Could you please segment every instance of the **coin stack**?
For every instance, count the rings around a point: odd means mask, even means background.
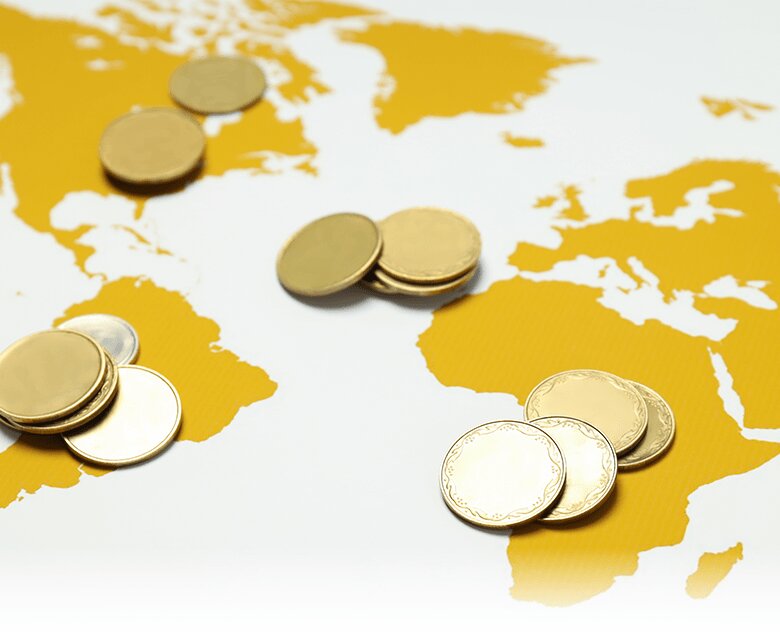
[[[675,421],[670,407],[661,396],[648,387],[605,372],[593,370],[571,370],[551,376],[536,386],[528,397],[525,407],[526,421],[495,421],[476,427],[459,438],[446,454],[440,476],[441,493],[449,509],[463,520],[484,528],[512,528],[534,520],[552,524],[568,523],[587,516],[606,502],[616,485],[618,471],[641,467],[660,457],[671,446],[675,431]]]
[[[157,107],[137,110],[124,115],[109,124],[100,141],[99,156],[106,173],[115,180],[127,186],[165,186],[185,179],[200,168],[205,155],[206,138],[198,121],[183,110],[169,107]],[[245,109],[260,100],[266,88],[265,76],[260,68],[248,57],[209,56],[189,61],[175,70],[170,80],[169,90],[174,101],[189,111],[201,114],[221,114]]]
[[[374,291],[389,295],[432,296],[453,291],[467,284],[476,273],[481,250],[481,237],[473,223],[461,215],[445,209],[430,207],[416,207],[397,212],[377,223],[365,215],[350,213],[333,214],[313,221],[297,232],[282,248],[277,261],[277,275],[282,285],[293,294],[314,297],[332,294],[359,283]]]
[[[157,455],[173,441],[181,425],[181,403],[177,391],[165,377],[150,369],[132,364],[137,358],[139,346],[138,335],[128,322],[110,315],[95,314],[82,316],[69,320],[56,329],[39,332],[20,339],[0,353],[0,423],[19,432],[38,434],[61,434],[67,447],[79,458],[89,463],[111,467],[138,463]]]

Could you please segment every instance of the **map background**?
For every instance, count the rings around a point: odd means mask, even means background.
[[[465,529],[443,509],[436,486],[437,467],[448,445],[464,430],[486,420],[520,414],[513,396],[442,387],[429,372],[415,342],[432,321],[430,304],[392,302],[353,291],[320,306],[299,302],[280,291],[271,268],[276,252],[290,232],[316,215],[349,208],[378,217],[414,203],[433,203],[467,213],[480,227],[486,245],[476,292],[517,272],[505,261],[520,240],[554,244],[551,219],[529,207],[564,181],[583,185],[589,211],[611,213],[622,209],[626,179],[662,173],[697,158],[752,158],[778,165],[776,111],[754,121],[712,118],[699,102],[700,95],[744,96],[780,106],[779,90],[766,84],[765,69],[779,61],[771,3],[655,3],[627,7],[620,3],[439,3],[364,3],[409,20],[527,33],[556,44],[566,55],[591,57],[596,62],[555,70],[553,87],[517,113],[426,120],[395,137],[375,126],[371,103],[383,60],[374,50],[341,42],[326,23],[293,35],[290,44],[334,91],[302,108],[307,134],[319,147],[320,176],[237,174],[203,179],[185,192],[147,203],[144,217],[162,245],[189,260],[182,270],[156,258],[124,254],[103,231],[91,267],[115,279],[141,264],[159,286],[184,291],[196,311],[221,325],[220,345],[264,368],[280,387],[272,397],[240,411],[233,423],[205,444],[181,443],[149,465],[99,478],[85,477],[71,490],[45,489],[2,512],[5,626],[57,628],[62,624],[122,622],[129,607],[160,629],[199,628],[317,631],[323,624],[357,630],[518,628],[543,632],[552,618],[563,631],[615,619],[623,625],[635,623],[649,603],[670,620],[728,628],[738,613],[757,629],[777,622],[773,613],[780,518],[766,493],[780,478],[777,459],[754,471],[709,485],[691,496],[690,525],[682,544],[641,554],[639,570],[596,598],[564,610],[511,601],[505,537]],[[33,328],[46,327],[73,303],[93,296],[98,285],[75,268],[70,253],[17,220],[7,190],[0,209],[0,233],[6,241],[0,260],[4,312],[0,341],[5,344]],[[689,600],[683,588],[701,553],[726,549],[740,541],[746,556],[707,601]],[[507,130],[545,140],[539,150],[513,149],[500,139]],[[120,203],[81,203],[80,216],[103,216]],[[216,215],[229,245],[209,244]],[[36,11],[57,16],[57,3],[36,3]],[[47,605],[51,623],[35,617],[39,605]],[[60,287],[52,290],[48,276],[57,271]],[[644,635],[669,623],[650,622]],[[22,301],[10,296],[17,289],[28,294]]]

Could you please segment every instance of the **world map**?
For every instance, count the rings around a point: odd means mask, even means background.
[[[605,370],[643,382],[662,393],[674,410],[679,430],[672,450],[654,466],[621,475],[619,490],[604,510],[573,529],[519,529],[508,539],[514,598],[551,605],[572,605],[609,590],[617,577],[635,573],[640,552],[681,542],[686,531],[689,496],[703,485],[758,468],[780,454],[780,443],[745,438],[740,427],[780,427],[771,371],[780,360],[779,336],[780,260],[774,247],[780,232],[780,173],[758,158],[692,158],[657,175],[632,177],[621,188],[629,209],[607,213],[589,209],[587,187],[561,176],[558,192],[539,192],[532,212],[549,222],[556,241],[546,245],[520,241],[508,261],[518,274],[440,307],[417,347],[430,373],[444,386],[513,395],[521,405],[535,384],[554,372],[583,367]],[[355,5],[297,0],[176,3],[140,0],[99,6],[85,21],[46,17],[0,5],[0,57],[12,82],[7,106],[0,103],[0,197],[33,232],[51,237],[97,287],[91,299],[74,301],[53,324],[84,313],[107,312],[128,319],[142,336],[141,363],[165,373],[178,387],[186,414],[179,441],[205,442],[228,427],[240,409],[270,399],[285,382],[220,345],[220,325],[197,312],[185,291],[161,285],[130,262],[121,278],[102,273],[92,259],[106,238],[173,269],[184,259],[144,231],[145,209],[167,198],[162,192],[121,193],[106,180],[96,160],[97,143],[107,122],[133,108],[169,104],[168,79],[175,68],[194,55],[221,52],[254,56],[264,67],[274,91],[239,118],[201,119],[209,137],[207,161],[198,182],[241,176],[304,174],[317,179],[326,161],[308,133],[300,109],[333,91],[287,43],[308,28],[328,21],[343,40],[382,58],[385,70],[373,98],[373,119],[387,137],[397,137],[427,119],[455,119],[464,115],[500,116],[519,112],[555,88],[558,72],[598,66],[590,56],[564,54],[557,45],[526,34],[416,23]],[[46,487],[69,488],[86,476],[104,476],[111,471],[80,464],[52,438],[22,436],[0,454],[0,507],[6,508]],[[700,96],[701,118],[756,120],[775,116],[774,106],[753,99]],[[743,554],[741,543],[721,555],[703,552],[699,576],[688,579],[690,596],[707,596]],[[551,145],[534,133],[506,130],[500,143],[531,155]],[[77,214],[83,203],[115,203],[121,196],[123,212],[107,222]],[[745,416],[737,419],[725,408],[718,369],[728,371]],[[630,318],[623,303],[639,302]]]

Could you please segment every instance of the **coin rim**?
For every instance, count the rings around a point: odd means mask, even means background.
[[[537,384],[528,395],[523,406],[523,412],[527,417],[527,409],[531,398],[538,388],[554,377],[570,373],[585,372],[596,373],[610,377],[614,377],[623,382],[631,389],[633,389],[639,398],[642,406],[645,410],[645,419],[643,427],[634,440],[619,450],[615,449],[616,454],[619,456],[628,452],[635,447],[645,434],[647,429],[648,410],[644,399],[637,389],[632,385],[630,381],[615,374],[610,372],[596,369],[569,369],[554,374],[547,377]],[[526,417],[526,421],[531,421],[531,419]]]
[[[191,114],[184,110],[176,107],[161,107],[148,107],[128,112],[112,120],[105,128],[100,139],[98,151],[100,162],[106,173],[120,181],[136,185],[162,185],[173,182],[186,176],[201,164],[205,156],[206,148],[206,137],[200,124]],[[105,158],[105,139],[110,129],[115,125],[123,120],[148,112],[168,112],[181,115],[194,124],[200,136],[201,142],[201,150],[195,161],[184,169],[175,172],[171,171],[165,174],[159,174],[152,177],[148,175],[140,176],[120,173],[110,167]]]
[[[449,293],[459,289],[469,283],[477,273],[478,269],[478,264],[469,271],[451,281],[427,285],[405,282],[397,279],[388,274],[378,267],[374,270],[377,280],[392,290],[397,294],[419,297],[429,297]]]
[[[170,389],[174,395],[177,405],[177,415],[174,427],[159,444],[143,454],[119,460],[109,460],[93,457],[75,446],[72,442],[68,433],[61,434],[64,441],[69,449],[81,459],[89,463],[105,467],[118,467],[141,463],[153,458],[167,448],[175,439],[181,427],[182,421],[182,406],[181,399],[177,390],[167,378],[155,370],[142,366],[129,364],[118,366],[116,370],[127,369],[133,369],[145,371],[160,378]],[[89,430],[89,427],[83,427],[73,433]]]
[[[47,333],[58,332],[75,334],[86,339],[96,347],[100,356],[100,364],[98,378],[79,399],[68,406],[58,411],[36,416],[26,416],[8,412],[6,409],[0,408],[0,415],[22,425],[36,424],[53,421],[70,415],[79,409],[92,399],[102,385],[106,375],[106,358],[103,347],[91,337],[78,331],[59,329],[48,329],[22,337],[3,350],[0,354],[0,363],[4,353],[21,343],[29,340],[33,337]]]
[[[510,529],[535,521],[551,507],[561,496],[564,486],[567,471],[565,458],[562,451],[553,438],[542,429],[522,420],[508,420],[495,420],[481,424],[467,431],[457,438],[446,451],[439,473],[439,487],[442,498],[445,504],[454,515],[465,522],[481,528],[498,531]],[[492,424],[507,424],[522,424],[530,427],[540,432],[549,439],[561,457],[561,473],[557,484],[557,488],[549,501],[542,506],[531,516],[518,521],[499,525],[466,516],[457,509],[455,504],[449,496],[445,489],[445,470],[450,454],[456,445],[470,433]]]
[[[86,313],[68,319],[60,323],[56,329],[70,330],[66,325],[70,323],[81,319],[99,317],[112,319],[116,321],[126,328],[132,336],[133,342],[133,352],[127,361],[121,361],[112,357],[117,366],[123,365],[134,364],[138,357],[140,349],[140,339],[138,333],[132,325],[124,319],[118,316],[106,313]],[[83,331],[75,331],[91,336]],[[109,356],[111,352],[104,348]]]
[[[615,491],[617,485],[618,465],[618,457],[612,444],[608,437],[595,426],[583,420],[569,416],[545,416],[529,421],[532,424],[538,420],[553,419],[561,419],[579,422],[593,429],[604,439],[608,446],[609,451],[612,455],[612,459],[615,465],[612,474],[606,493],[599,499],[597,503],[578,513],[568,515],[564,517],[551,517],[549,514],[554,511],[560,501],[560,499],[549,508],[548,513],[537,519],[538,521],[548,525],[565,524],[577,521],[593,513],[603,506]],[[564,482],[564,486],[561,496],[565,493],[566,484]],[[569,472],[567,460],[567,478]],[[555,439],[551,434],[550,436],[554,441]],[[566,457],[561,448],[564,458]],[[537,427],[543,430],[545,430],[541,427]]]
[[[288,238],[277,255],[276,266],[277,279],[286,290],[294,294],[309,297],[327,296],[344,290],[357,283],[367,275],[375,265],[383,249],[383,239],[378,224],[372,219],[364,214],[349,212],[340,212],[317,218],[304,225]],[[286,283],[280,271],[280,265],[283,257],[293,242],[305,229],[328,218],[346,216],[359,217],[371,223],[376,231],[377,239],[373,252],[368,259],[360,268],[341,281],[324,289],[316,290],[295,288]]]
[[[473,270],[477,265],[481,256],[482,248],[481,234],[472,220],[457,212],[436,206],[417,206],[406,208],[393,213],[378,222],[380,233],[384,234],[381,225],[392,217],[417,210],[433,210],[444,213],[460,220],[473,230],[476,235],[477,243],[475,259],[462,269],[436,275],[432,277],[423,275],[409,273],[392,266],[388,267],[380,255],[377,264],[386,274],[404,282],[422,284],[432,284],[452,281]]]
[[[106,355],[107,363],[107,370],[106,375],[97,393],[83,406],[70,415],[45,423],[24,425],[16,422],[9,418],[0,416],[0,423],[7,427],[20,432],[41,435],[54,435],[73,430],[86,424],[102,414],[110,405],[113,401],[118,390],[118,366],[108,352],[103,348]],[[73,420],[72,418],[78,414],[82,409],[97,399],[96,404],[84,415]],[[109,381],[109,388],[106,394],[99,400],[106,381]]]
[[[656,452],[640,460],[630,463],[621,463],[620,456],[618,459],[618,466],[619,470],[626,471],[642,468],[658,459],[666,453],[671,447],[676,435],[676,419],[673,411],[671,407],[663,396],[653,389],[641,383],[627,380],[640,391],[640,395],[642,395],[642,389],[649,391],[651,397],[656,396],[669,412],[671,419],[672,426],[670,434],[667,440],[661,448]],[[634,449],[633,449],[622,455],[629,456]],[[649,407],[648,409],[648,427],[649,425]],[[639,446],[637,443],[635,449]]]
[[[388,286],[374,277],[375,267],[374,270],[369,271],[361,280],[358,284],[378,294],[390,296],[402,294]]]
[[[178,105],[185,109],[197,114],[203,115],[218,114],[227,114],[244,110],[259,102],[263,98],[268,87],[268,83],[266,75],[261,66],[252,59],[245,56],[207,55],[193,58],[179,65],[171,74],[168,84],[168,89],[171,99]],[[175,76],[183,69],[209,59],[224,59],[244,61],[249,63],[257,69],[262,79],[262,88],[258,95],[234,108],[223,110],[203,110],[184,101],[177,97],[174,91],[173,86]]]

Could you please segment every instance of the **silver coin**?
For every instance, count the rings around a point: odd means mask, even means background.
[[[118,365],[125,365],[134,363],[137,358],[139,350],[139,340],[137,332],[130,324],[121,318],[106,314],[89,314],[70,319],[59,325],[59,329],[73,330],[89,336],[99,343],[113,358]]]

